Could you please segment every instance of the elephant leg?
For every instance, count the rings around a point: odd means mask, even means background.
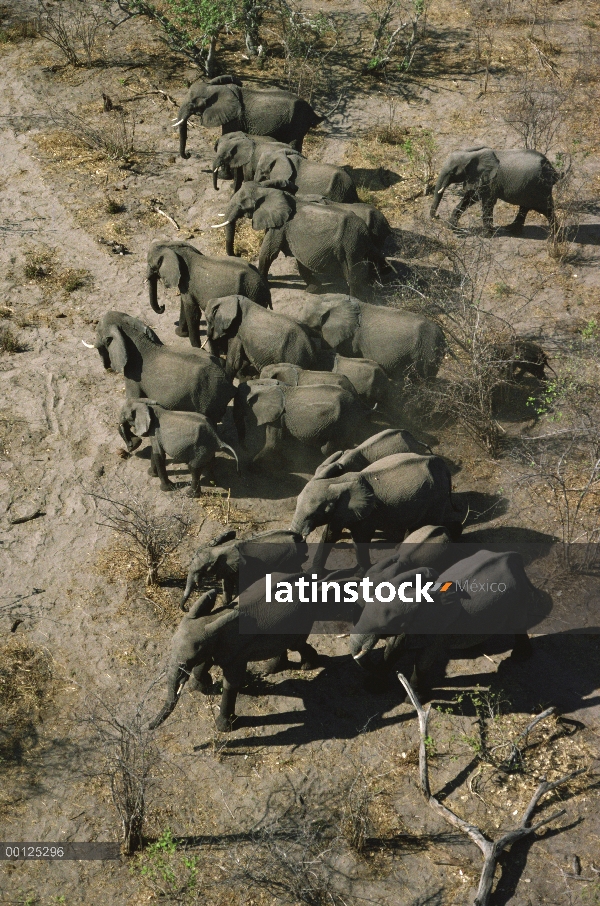
[[[306,288],[305,291],[309,293],[317,293],[322,289],[321,285],[310,270],[309,268],[302,264],[296,259],[296,262],[300,276],[306,284]]]
[[[239,687],[231,684],[228,680],[224,678],[223,683],[223,688],[219,713],[216,719],[216,727],[219,732],[228,732],[232,730],[235,717],[235,708]]]
[[[507,231],[515,235],[521,234],[529,208],[524,206],[520,206],[517,214],[513,222],[506,227]]]
[[[282,428],[274,425],[266,425],[266,437],[265,444],[261,451],[253,458],[253,462],[257,463],[274,456],[281,442],[283,434]]]
[[[180,298],[180,309],[179,322],[175,332],[177,336],[184,337],[188,337],[189,335],[188,327],[187,323],[186,314],[183,295]]]
[[[449,220],[450,227],[456,227],[459,219],[464,212],[477,201],[477,193],[473,190],[466,190],[458,205],[454,209],[451,214]]]
[[[191,478],[191,485],[186,495],[193,498],[196,497],[200,497],[202,492],[201,485],[201,479],[202,469],[197,467],[190,466]]]
[[[411,685],[416,694],[420,697],[425,697],[430,693],[431,687],[427,680],[428,674],[435,663],[440,657],[446,648],[445,640],[441,637],[436,637],[429,646],[425,647],[419,654],[416,659],[411,679]],[[404,701],[411,701],[408,697]]]
[[[207,696],[212,690],[213,682],[208,663],[204,662],[193,669],[188,684],[188,686],[191,691],[199,691]]]
[[[156,438],[152,438],[152,457],[156,470],[157,476],[159,477],[161,484],[161,490],[166,491],[172,491],[176,486],[169,480],[166,469],[166,459],[165,455],[159,446]]]
[[[259,256],[258,269],[263,279],[267,280],[270,267],[280,252],[283,244],[284,234],[283,229],[269,229],[266,233],[260,251]]]
[[[153,451],[151,454],[151,458],[150,465],[148,469],[148,474],[152,477],[158,477],[158,473],[157,471],[156,464]]]
[[[233,599],[238,595],[238,582],[236,578],[229,576],[222,579],[223,598],[223,602],[225,605],[229,605]]]
[[[201,345],[200,336],[200,310],[197,304],[188,295],[182,296],[182,302],[184,306],[189,339],[192,346],[199,349]]]
[[[533,656],[533,650],[529,636],[525,633],[519,633],[515,635],[513,650],[511,654],[511,659],[517,662],[527,660]]]
[[[353,539],[358,567],[362,571],[363,575],[370,569],[371,565],[369,550],[369,545],[371,541],[371,533],[363,531],[359,525],[351,530],[352,537]]]
[[[235,223],[229,223],[225,228],[225,242],[226,254],[229,256],[235,256],[234,245],[236,225]]]

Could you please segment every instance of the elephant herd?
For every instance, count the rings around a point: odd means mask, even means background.
[[[306,640],[319,610],[305,610],[306,632],[284,631],[297,604],[274,609],[264,599],[264,572],[300,574],[307,556],[306,538],[320,526],[324,536],[310,567],[321,579],[326,572],[327,545],[349,530],[355,545],[359,576],[383,576],[396,586],[412,569],[442,580],[462,529],[462,515],[454,503],[449,465],[409,432],[393,423],[393,402],[404,380],[433,381],[447,351],[443,330],[421,315],[369,302],[372,275],[390,268],[383,249],[392,227],[375,207],[361,203],[351,177],[341,168],[308,160],[301,154],[304,135],[322,120],[308,103],[280,89],[248,89],[235,77],[225,76],[191,86],[177,117],[181,156],[187,158],[187,122],[194,115],[206,126],[222,125],[212,167],[214,189],[222,179],[233,181],[233,193],[224,207],[225,257],[207,256],[185,241],[155,241],[148,250],[147,275],[150,306],[159,315],[158,286],[177,287],[181,298],[177,335],[190,338],[188,351],[164,345],[152,328],[126,313],[110,311],[98,323],[95,346],[105,367],[125,376],[126,398],[117,428],[130,454],[148,437],[151,443],[150,475],[159,477],[162,491],[173,490],[165,460],[187,464],[191,475],[190,496],[200,496],[203,473],[213,480],[212,465],[218,451],[231,456],[237,468],[281,467],[283,440],[317,449],[325,458],[299,495],[289,528],[240,540],[230,531],[199,548],[191,563],[181,607],[185,610],[195,588],[222,581],[223,597],[218,607],[216,590],[205,591],[186,613],[173,639],[166,704],[150,726],[156,727],[173,711],[185,683],[202,692],[212,691],[211,665],[222,667],[224,681],[218,729],[232,729],[237,691],[244,683],[248,661],[268,660],[267,672],[285,669],[288,650],[300,652],[303,667],[315,668],[319,656]],[[510,614],[506,623],[517,636],[513,654],[528,655],[527,612],[533,592],[519,557],[482,551],[476,564],[454,554],[454,575],[489,574],[515,592],[505,597],[487,593],[471,609],[457,594],[426,606],[396,610],[393,632],[377,631],[377,614],[366,598],[361,601],[349,650],[358,665],[383,677],[392,671],[400,655],[421,639],[412,680],[423,687],[431,663],[446,647],[472,644],[486,633],[481,614]],[[485,228],[491,230],[493,205],[499,198],[520,206],[512,231],[519,232],[529,209],[546,214],[553,229],[552,187],[560,176],[544,156],[532,151],[497,152],[481,147],[450,155],[437,182],[431,214],[435,216],[444,190],[452,182],[463,182],[467,189],[451,221],[476,199],[482,202]],[[270,266],[279,253],[294,257],[309,294],[274,312],[268,280]],[[235,225],[246,216],[255,230],[265,230],[257,268],[234,256]],[[247,581],[254,563],[256,584],[245,588],[253,621],[269,630],[245,636],[239,632],[241,564]],[[367,546],[377,535],[399,545],[388,560],[371,565]],[[518,366],[543,378],[544,352],[524,345]],[[246,443],[248,426],[262,437],[260,449],[250,456]],[[229,415],[238,440],[225,443],[220,434]],[[349,293],[327,292],[323,284],[342,279]],[[380,638],[386,639],[382,663],[372,654]],[[387,417],[389,428],[373,421]]]

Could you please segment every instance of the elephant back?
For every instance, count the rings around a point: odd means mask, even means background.
[[[285,425],[290,434],[298,439],[307,443],[324,443],[325,435],[338,428],[342,434],[342,422],[350,417],[354,410],[360,412],[356,397],[351,393],[331,384],[309,384],[290,388],[286,392]]]
[[[422,454],[427,451],[425,445],[419,442],[409,431],[402,429],[387,429],[370,437],[357,447],[355,451],[363,456],[367,463],[371,464],[386,457],[400,453],[415,453]]]
[[[451,480],[445,461],[437,456],[424,456],[412,453],[401,453],[388,456],[364,468],[359,474],[364,477],[395,524],[403,526],[406,531],[411,531],[425,524],[439,524],[444,525],[455,521],[457,517],[452,515],[451,490]]]
[[[311,605],[301,605],[291,602],[266,601],[265,588],[266,590],[264,575],[243,593],[238,608],[240,619],[240,634],[278,634],[289,635],[310,633],[315,617]],[[271,586],[274,590],[279,582],[293,583],[302,573],[271,573]]]
[[[455,583],[461,590],[461,616],[453,628],[455,633],[491,633],[514,632],[526,625],[528,608],[534,589],[525,571],[521,555],[515,552],[496,552],[481,550],[451,566],[440,575],[438,581]]]

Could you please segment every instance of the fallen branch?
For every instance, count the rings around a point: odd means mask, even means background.
[[[156,213],[164,217],[179,231],[180,228],[176,221],[168,214],[160,208],[159,208],[157,203],[153,198],[150,203],[151,210]]]
[[[29,514],[22,516],[15,516],[10,519],[10,524],[15,525],[22,524],[36,519],[45,516],[46,512],[40,509],[36,509],[35,511]]]
[[[428,725],[430,709],[424,710],[404,674],[398,673],[398,678],[404,687],[417,713],[420,733],[419,760],[419,772],[421,789],[431,808],[453,826],[464,832],[480,849],[484,857],[484,862],[476,895],[473,906],[488,906],[496,868],[499,857],[505,849],[524,837],[533,834],[537,830],[566,813],[564,808],[531,826],[529,822],[540,800],[548,793],[583,773],[588,769],[582,769],[572,772],[553,782],[543,781],[537,787],[522,817],[520,825],[506,833],[495,841],[489,840],[478,827],[467,822],[441,803],[432,795],[429,782],[427,753]]]

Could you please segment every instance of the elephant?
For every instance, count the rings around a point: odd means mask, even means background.
[[[158,279],[167,287],[178,287],[180,294],[180,310],[179,325],[176,333],[180,336],[189,336],[191,345],[197,348],[201,346],[199,329],[201,312],[212,299],[238,293],[266,308],[272,306],[268,283],[262,279],[256,268],[247,262],[228,257],[208,257],[188,243],[177,241],[155,241],[149,248],[147,260],[147,275],[150,303],[153,310],[161,315],[166,307],[158,305]]]
[[[267,146],[274,146],[279,149],[292,151],[291,146],[282,142],[278,142],[270,136],[254,135],[248,135],[243,132],[232,132],[221,136],[215,144],[215,157],[212,164],[213,184],[215,191],[219,190],[218,179],[233,179],[233,194],[241,187],[243,180],[252,181],[259,161]]]
[[[288,182],[296,187],[298,194],[321,196],[334,202],[359,203],[357,191],[351,177],[343,168],[333,165],[309,160],[293,149],[274,145],[267,145],[262,147],[254,175],[250,178],[257,182],[274,181]]]
[[[266,669],[271,673],[287,667],[287,650],[298,651],[301,656],[301,669],[313,669],[318,666],[318,653],[307,641],[310,627],[303,633],[289,631],[290,626],[297,628],[299,611],[307,605],[266,603],[264,599],[264,580],[258,584],[258,593],[243,607],[213,609],[216,601],[217,589],[212,589],[201,596],[183,617],[172,639],[169,666],[167,672],[167,701],[159,713],[149,725],[149,729],[155,729],[165,721],[175,708],[184,686],[189,680],[191,690],[209,693],[212,689],[211,666],[216,665],[223,671],[223,688],[219,714],[216,720],[217,729],[221,732],[231,731],[235,718],[235,705],[238,692],[245,682],[248,662],[271,660],[271,665]],[[240,629],[240,613],[252,624],[254,631],[242,633]],[[310,619],[301,620],[310,624]]]
[[[312,477],[298,497],[290,529],[305,538],[318,526],[327,526],[313,564],[315,572],[323,571],[327,557],[327,543],[336,543],[345,528],[349,530],[354,541],[359,569],[366,571],[371,567],[367,546],[379,529],[392,541],[402,541],[407,534],[424,525],[434,524],[446,527],[452,538],[457,539],[462,531],[462,523],[458,512],[453,505],[451,477],[446,462],[440,456],[399,453],[380,459],[360,471],[331,477]]]
[[[386,429],[368,438],[361,444],[353,449],[344,451],[337,451],[329,456],[317,469],[314,478],[338,476],[349,472],[359,472],[376,461],[397,453],[432,453],[431,449],[425,444],[417,440],[409,431],[402,429]]]
[[[445,160],[436,183],[430,213],[434,218],[444,192],[449,184],[463,183],[465,187],[463,197],[450,216],[449,223],[453,228],[457,226],[459,218],[469,206],[481,200],[484,230],[487,235],[493,234],[493,210],[497,201],[501,200],[519,207],[516,219],[506,228],[516,236],[521,233],[529,210],[534,210],[544,215],[548,219],[552,233],[557,232],[552,193],[553,186],[565,175],[556,170],[545,156],[539,152],[527,149],[505,150],[494,150],[485,146],[476,146],[454,152]]]
[[[287,530],[275,530],[263,532],[246,539],[236,539],[236,530],[229,530],[197,548],[189,567],[185,590],[179,606],[186,611],[186,605],[195,587],[200,587],[201,582],[218,580],[222,582],[224,604],[228,605],[243,590],[261,577],[252,573],[253,562],[259,563],[262,576],[267,572],[299,572],[308,554],[308,547],[301,537]]]
[[[359,396],[349,379],[344,375],[326,371],[305,370],[296,365],[283,362],[264,367],[260,373],[260,379],[273,379],[292,387],[325,384],[337,387],[345,392],[350,393],[357,397]]]
[[[224,347],[227,356],[225,370],[227,376],[233,378],[241,374],[249,366],[252,373],[258,375],[265,366],[281,362],[289,362],[304,368],[311,368],[315,359],[314,346],[308,333],[302,325],[285,315],[265,309],[242,296],[230,296],[211,300],[206,310],[207,332],[211,351],[216,354]]]
[[[383,249],[386,239],[393,234],[393,230],[384,214],[375,206],[357,200],[353,203],[342,203],[322,195],[304,194],[299,193],[296,198],[303,201],[324,204],[342,212],[349,211],[355,214],[365,222],[372,240],[377,248]]]
[[[363,358],[353,358],[340,355],[331,350],[321,350],[317,355],[317,367],[329,370],[334,374],[347,377],[364,404],[370,408],[374,408],[380,404],[384,404],[389,401],[390,391],[393,386],[386,374],[379,364],[372,360]]]
[[[100,354],[104,367],[124,375],[127,398],[133,399],[147,398],[166,409],[188,412],[199,412],[215,424],[223,418],[228,404],[236,392],[233,384],[226,376],[218,359],[201,350],[191,349],[185,353],[164,346],[154,331],[141,321],[124,313],[112,311],[103,316],[97,327],[95,347]]]
[[[258,462],[273,455],[279,446],[284,432],[304,444],[319,447],[324,454],[328,454],[341,443],[353,443],[356,436],[370,432],[370,413],[366,411],[355,395],[335,386],[323,384],[291,387],[274,379],[249,380],[239,386],[234,403],[234,416],[240,440],[245,434],[245,417],[249,415],[257,426],[266,426],[266,438],[264,446],[254,457],[254,462]]]
[[[480,550],[438,573],[435,569],[412,568],[412,573],[419,572],[429,579],[437,579],[434,603],[394,600],[385,605],[375,601],[366,604],[350,638],[350,648],[355,661],[368,670],[375,660],[371,653],[380,639],[386,640],[380,678],[389,677],[395,670],[402,651],[414,649],[418,651],[410,683],[420,697],[428,694],[427,673],[439,657],[449,649],[469,648],[481,643],[494,634],[514,633],[515,639],[512,656],[515,660],[531,656],[531,645],[527,634],[528,612],[536,592],[525,571],[521,555],[515,552],[495,552]],[[376,585],[383,578],[398,587],[412,574],[405,571],[406,562],[387,562],[374,567],[368,574]]]
[[[312,330],[318,330],[327,346],[348,357],[361,357],[374,361],[381,366],[390,379],[398,380],[411,376],[425,380],[435,378],[445,353],[446,345],[444,333],[439,326],[421,315],[381,305],[373,305],[342,294],[324,294],[318,298],[304,303],[297,312],[297,320]]]
[[[283,190],[254,182],[246,182],[231,198],[222,223],[215,224],[214,228],[226,227],[244,216],[252,219],[253,230],[267,230],[260,249],[258,270],[266,280],[271,265],[280,252],[295,257],[300,275],[306,282],[308,292],[318,292],[320,287],[319,278],[332,279],[341,278],[345,280],[351,294],[358,296],[368,294],[369,263],[386,266],[385,258],[372,241],[365,223],[350,211],[340,210],[338,206],[301,201]]]
[[[130,454],[140,445],[142,437],[151,437],[152,451],[150,474],[159,477],[162,491],[173,491],[176,486],[169,480],[166,470],[166,456],[178,463],[186,463],[191,473],[192,480],[188,496],[197,498],[201,493],[201,474],[209,466],[211,474],[216,451],[227,451],[235,460],[239,470],[237,455],[234,449],[220,439],[215,429],[206,417],[198,413],[166,410],[149,399],[128,400],[120,414],[119,431]]]
[[[211,80],[207,83],[199,80],[192,84],[178,112],[174,127],[179,127],[179,148],[181,157],[188,158],[190,153],[186,152],[187,134],[187,123],[191,115],[199,116],[203,126],[210,127],[222,126],[222,134],[239,131],[252,135],[269,135],[282,142],[289,143],[292,147],[301,152],[304,137],[309,130],[319,125],[324,120],[314,110],[310,104],[293,93],[276,88],[258,89],[243,87],[243,83],[234,76],[224,75]]]

